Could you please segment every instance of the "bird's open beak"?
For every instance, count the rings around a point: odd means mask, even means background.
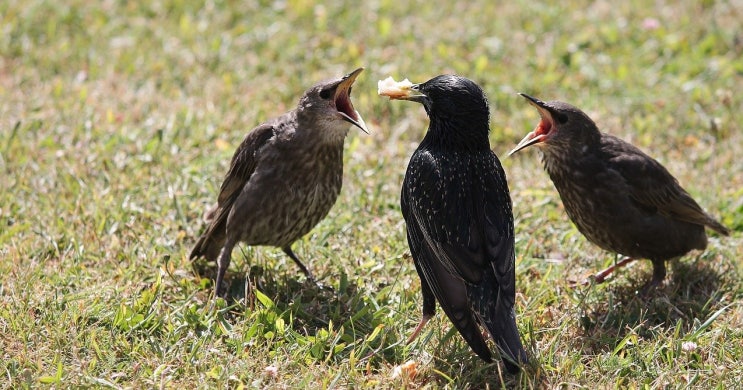
[[[350,92],[353,84],[358,76],[364,69],[363,67],[355,70],[342,78],[335,90],[334,101],[336,109],[343,118],[347,121],[361,129],[364,132],[368,134],[369,132],[363,119],[359,113],[355,109],[350,98]]]
[[[530,104],[537,108],[541,118],[540,122],[534,130],[530,132],[506,155],[509,156],[525,148],[545,141],[548,134],[554,125],[554,121],[550,112],[549,108],[546,103],[538,99],[523,93],[518,93],[520,95],[528,100]]]

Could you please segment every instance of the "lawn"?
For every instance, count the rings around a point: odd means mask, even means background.
[[[743,124],[743,0],[590,2],[555,5],[540,1],[497,2],[478,0],[447,5],[424,1],[206,1],[165,0],[160,2],[11,0],[0,5],[0,387],[228,388],[740,388],[743,375]],[[734,231],[729,238],[711,233],[708,250],[692,253],[671,264],[665,284],[647,298],[634,293],[651,275],[651,262],[639,260],[603,284],[574,288],[571,284],[614,262],[617,257],[590,244],[570,223],[534,149],[502,160],[509,179],[516,221],[517,319],[531,362],[519,376],[507,376],[499,364],[485,364],[472,353],[440,310],[412,345],[404,342],[420,318],[420,283],[408,253],[398,194],[407,162],[426,129],[427,119],[420,105],[383,99],[376,94],[376,81],[391,76],[420,82],[442,73],[459,73],[482,84],[491,104],[491,146],[501,157],[538,123],[538,114],[517,92],[581,106],[605,131],[632,142],[663,163],[704,208]],[[353,101],[371,130],[370,136],[352,129],[346,142],[344,188],[330,215],[294,247],[321,282],[319,287],[306,281],[292,261],[275,248],[238,246],[228,276],[236,303],[212,302],[212,282],[193,273],[187,254],[204,227],[201,216],[215,198],[233,151],[251,128],[294,107],[301,92],[316,81],[345,74],[359,66],[366,67],[353,89]],[[255,300],[243,301],[247,279],[255,286]],[[411,360],[415,373],[399,368]]]

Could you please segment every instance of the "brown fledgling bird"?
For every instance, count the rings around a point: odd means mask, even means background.
[[[341,78],[318,83],[306,91],[300,99],[297,108],[258,126],[248,133],[234,154],[229,169],[221,186],[217,204],[207,214],[208,226],[195,245],[190,255],[192,260],[202,256],[211,261],[217,261],[218,267],[215,288],[215,297],[219,297],[225,272],[230,263],[232,250],[239,241],[252,245],[266,245],[281,248],[300,268],[309,279],[313,280],[312,274],[291,249],[292,243],[301,238],[326,216],[338,197],[342,186],[344,141],[351,124],[368,133],[365,123],[351,103],[350,94],[354,82],[364,68],[360,68]]]
[[[441,75],[423,83],[413,84],[406,80],[397,84],[391,79],[380,81],[380,95],[422,104],[430,120],[426,135],[410,159],[402,186],[401,209],[407,226],[407,238],[416,269],[420,277],[423,302],[423,317],[407,342],[412,341],[435,312],[436,300],[474,352],[486,362],[493,360],[481,328],[485,328],[499,348],[505,366],[510,373],[519,372],[519,365],[527,363],[527,356],[521,342],[515,318],[515,269],[514,224],[510,197],[505,173],[496,155],[491,151],[489,141],[489,110],[487,100],[481,88],[471,80],[455,75]]]
[[[695,249],[704,250],[707,245],[706,226],[722,235],[729,235],[729,230],[704,211],[661,164],[634,146],[614,136],[600,132],[595,123],[581,110],[567,103],[556,101],[545,102],[521,93],[539,112],[541,120],[534,130],[525,136],[509,155],[532,145],[540,147],[544,167],[558,191],[568,216],[587,239],[602,248],[628,257],[595,275],[595,280],[600,283],[616,268],[627,264],[637,258],[651,259],[653,266],[652,280],[643,288],[645,292],[660,284],[666,276],[665,261],[679,257]]]

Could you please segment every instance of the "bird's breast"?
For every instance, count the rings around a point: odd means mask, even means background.
[[[342,186],[343,167],[342,148],[318,148],[307,150],[293,150],[289,153],[276,154],[261,161],[262,169],[253,176],[245,189],[248,197],[245,206],[250,208],[249,213],[251,220],[245,227],[244,241],[254,245],[270,245],[279,246],[288,245],[305,235],[326,216],[336,201]]]

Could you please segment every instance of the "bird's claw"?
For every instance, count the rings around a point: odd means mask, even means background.
[[[580,281],[575,280],[571,279],[568,280],[568,287],[573,289],[581,287],[587,287],[593,284],[602,284],[605,280],[605,276],[597,274],[595,275],[591,275]]]

